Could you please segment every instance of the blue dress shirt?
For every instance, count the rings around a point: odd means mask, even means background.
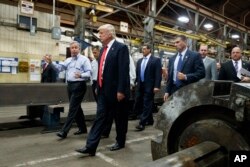
[[[80,54],[79,54],[75,57],[71,57],[67,58],[64,62],[58,64],[54,64],[54,65],[59,72],[65,70],[66,70],[66,80],[69,81],[85,81],[90,80],[92,71],[91,64],[88,58]],[[81,74],[81,78],[75,78],[75,74],[76,72],[80,72]]]

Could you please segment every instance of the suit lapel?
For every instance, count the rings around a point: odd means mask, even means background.
[[[235,68],[232,60],[230,60],[230,66],[231,66],[229,70],[232,69],[232,70],[236,75],[236,69]],[[243,67],[243,64],[242,65]]]
[[[248,70],[248,67],[246,62],[242,61],[242,68],[243,68],[247,70]]]
[[[115,49],[116,45],[116,41],[113,42],[115,43],[113,43],[108,51],[107,55],[106,56],[104,68],[105,71],[106,66],[110,63],[109,58],[110,60],[110,57]]]

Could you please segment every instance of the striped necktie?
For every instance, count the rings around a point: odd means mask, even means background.
[[[237,74],[238,72],[238,61],[235,61],[235,66],[234,66]]]

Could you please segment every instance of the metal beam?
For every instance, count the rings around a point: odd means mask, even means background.
[[[250,28],[237,22],[218,13],[214,11],[203,6],[202,6],[196,2],[192,1],[180,0],[175,0],[170,2],[181,7],[185,7],[189,8],[195,12],[198,12],[203,15],[211,18],[215,19],[215,20],[228,25],[234,28],[245,32],[250,33]]]
[[[216,45],[226,48],[226,45],[222,42],[216,40],[207,36],[200,34],[190,34],[182,31],[167,27],[159,25],[155,25],[155,27],[154,28],[160,31],[162,31],[173,34],[180,35],[184,35],[189,38],[197,40],[208,41]]]
[[[155,16],[158,16],[162,10],[166,7],[170,0],[167,0],[161,7],[157,12]]]
[[[113,12],[113,8],[108,7],[103,5],[98,5],[97,3],[97,5],[89,3],[82,2],[74,0],[58,0],[61,2],[72,4],[78,6],[89,8],[92,8],[94,6],[96,10],[99,10],[105,12]]]
[[[136,5],[145,1],[146,0],[140,0],[138,1],[133,3],[129,5],[125,6],[125,8],[129,8]],[[115,10],[111,13],[108,13],[101,16],[98,18],[103,18],[108,16],[112,14],[114,14],[122,10],[118,9],[117,9]]]
[[[184,35],[189,38],[199,40],[200,38],[198,35],[194,34],[189,34],[185,32],[171,28],[159,25],[155,25],[154,28],[157,30],[162,31],[173,34],[180,35]]]
[[[243,13],[240,17],[240,22],[245,25],[246,23],[246,18],[250,13],[250,11],[248,10],[245,11],[241,13]]]
[[[46,9],[48,11],[46,12],[50,11],[54,10],[53,9],[51,5],[41,3],[37,2],[36,4],[35,2],[35,8],[37,11],[37,8],[44,9],[42,10]],[[55,10],[57,12],[63,13],[67,14],[74,15],[74,12],[72,10],[64,9],[56,7]]]

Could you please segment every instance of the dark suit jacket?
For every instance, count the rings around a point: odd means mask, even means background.
[[[218,79],[221,80],[230,80],[235,82],[239,82],[240,80],[237,76],[237,74],[234,66],[232,60],[226,62],[221,65],[221,69],[220,70]],[[244,61],[242,61],[242,68],[246,69],[246,70],[250,71],[250,64]]]
[[[126,98],[129,99],[130,88],[129,73],[129,54],[127,46],[123,44],[116,41],[114,41],[113,45],[112,45],[107,54],[107,56],[105,62],[103,74],[103,81],[102,90],[104,94],[110,101],[115,102],[117,99],[117,92],[119,92],[125,94]],[[100,52],[99,59],[98,67],[99,67],[102,54],[103,51],[103,47]],[[98,92],[100,91],[99,82],[98,84]],[[98,76],[100,75],[98,72]]]
[[[148,61],[147,65],[145,69],[144,76],[144,90],[148,93],[152,93],[154,88],[160,88],[161,84],[162,75],[161,68],[161,63],[160,58],[155,57],[151,55]],[[141,65],[143,58],[142,58],[138,60],[136,70],[136,80],[138,88],[138,90],[140,90],[140,86],[141,80],[140,82]]]
[[[182,68],[180,72],[184,73],[187,76],[187,80],[183,80],[181,81],[181,85],[179,88],[194,82],[198,81],[203,78],[205,77],[205,68],[201,57],[199,53],[188,50],[184,56],[183,60],[183,64]],[[167,83],[166,88],[166,93],[172,94],[173,89],[174,85],[173,74],[174,76],[174,63],[177,56],[177,53],[176,55],[172,57],[169,59],[168,74],[169,74]]]
[[[42,83],[49,83],[56,82],[57,77],[57,73],[55,69],[54,70],[53,65],[49,64],[47,66],[42,73],[41,80]]]

